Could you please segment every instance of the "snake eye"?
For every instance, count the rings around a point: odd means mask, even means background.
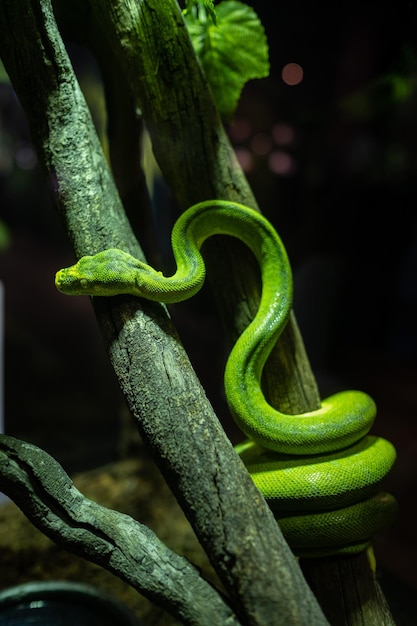
[[[88,280],[84,278],[81,278],[80,281],[80,286],[83,287],[87,287],[88,285]]]

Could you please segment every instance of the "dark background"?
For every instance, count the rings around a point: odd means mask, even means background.
[[[264,23],[270,45],[271,77],[246,86],[230,134],[239,156],[247,163],[247,175],[264,214],[275,224],[288,250],[295,276],[295,310],[322,395],[350,387],[363,389],[374,396],[380,411],[373,431],[393,441],[400,456],[387,485],[400,501],[400,515],[393,529],[375,542],[378,562],[401,580],[416,588],[415,492],[417,473],[417,228],[415,207],[417,196],[417,8],[415,2],[337,3],[330,7],[298,2],[279,3],[251,2]],[[125,408],[104,353],[88,298],[68,298],[54,291],[54,271],[74,261],[63,229],[53,210],[31,146],[24,119],[9,84],[0,85],[0,218],[7,229],[0,255],[0,276],[5,291],[5,412],[7,432],[40,445],[55,456],[71,472],[98,466],[119,457],[120,429]],[[192,304],[179,306],[174,315],[192,359],[220,416],[226,415],[221,381],[225,352],[224,341],[207,290]],[[83,85],[98,118],[102,117],[100,82],[96,69],[78,46],[70,48]],[[282,68],[288,63],[300,64],[304,78],[298,85],[287,85],[282,78]]]

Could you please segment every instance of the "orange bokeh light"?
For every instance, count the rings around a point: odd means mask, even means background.
[[[298,84],[302,82],[304,73],[302,68],[299,64],[291,62],[285,65],[283,68],[281,73],[282,79],[287,85],[293,86]]]

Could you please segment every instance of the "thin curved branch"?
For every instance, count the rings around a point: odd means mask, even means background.
[[[195,567],[185,558],[172,551],[147,527],[124,514],[107,508],[87,498],[78,491],[59,463],[43,450],[31,444],[3,435],[0,439],[0,489],[11,497],[37,528],[50,538],[74,553],[104,567],[125,581],[149,599],[160,605],[185,624],[202,626],[223,625],[232,626],[240,623],[218,591],[203,579]]]

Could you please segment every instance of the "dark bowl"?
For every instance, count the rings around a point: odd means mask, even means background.
[[[8,588],[0,592],[0,626],[70,626],[140,626],[140,622],[136,618],[125,606],[108,594],[89,585],[63,581],[43,582],[28,583]]]

